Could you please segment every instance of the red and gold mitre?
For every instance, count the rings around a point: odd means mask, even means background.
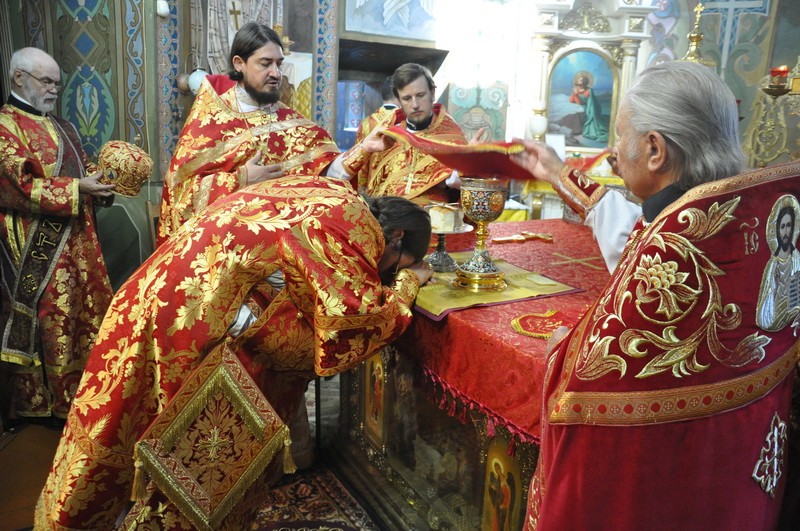
[[[104,184],[115,184],[114,193],[128,197],[134,197],[138,195],[143,184],[148,180],[154,164],[152,158],[141,148],[128,142],[117,140],[110,140],[103,145],[98,156],[98,165],[105,175],[99,181]]]

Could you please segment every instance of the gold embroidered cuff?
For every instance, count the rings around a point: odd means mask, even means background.
[[[343,157],[342,162],[346,172],[351,176],[355,176],[368,161],[371,154],[366,152],[360,143],[359,143],[346,152]]]
[[[560,173],[558,182],[554,187],[560,196],[570,208],[580,215],[581,219],[585,219],[589,210],[597,204],[606,191],[605,186],[589,178],[581,171],[565,165]]]
[[[398,274],[393,286],[393,290],[398,298],[406,305],[411,308],[420,288],[419,279],[415,273],[409,270],[403,269]]]

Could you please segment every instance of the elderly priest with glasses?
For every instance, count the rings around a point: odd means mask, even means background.
[[[93,209],[96,203],[112,202],[114,185],[99,182],[103,174],[90,164],[75,128],[68,122],[52,115],[61,87],[61,69],[50,55],[36,48],[23,48],[12,54],[9,73],[11,89],[7,104],[0,109],[0,264],[2,271],[0,290],[0,337],[2,341],[0,357],[0,404],[5,428],[28,419],[58,426],[66,418],[87,357],[112,294],[96,231]]]

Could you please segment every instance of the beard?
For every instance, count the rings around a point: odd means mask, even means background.
[[[49,102],[45,102],[43,97],[35,97],[31,103],[34,108],[43,113],[46,114],[50,113],[54,110],[56,102],[55,101]]]
[[[257,103],[261,105],[276,103],[280,98],[280,83],[275,90],[268,89],[264,91],[259,90],[253,86],[245,79],[243,79],[243,86],[248,95]]]
[[[411,125],[415,130],[423,130],[427,128],[432,123],[434,116],[432,112],[431,114],[424,118],[419,119],[417,118],[407,117],[407,124]]]
[[[779,241],[779,250],[786,252],[791,252],[794,248],[793,243],[792,245],[791,237],[787,235],[786,237],[781,237]]]
[[[45,101],[49,94],[42,95],[30,85],[24,86],[26,97],[31,105],[33,107],[38,111],[44,114],[50,113],[54,110],[56,103],[56,99],[51,97],[50,101]]]

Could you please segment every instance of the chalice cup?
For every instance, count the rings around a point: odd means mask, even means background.
[[[462,178],[461,191],[461,203],[465,216],[474,222],[476,226],[476,246],[472,255],[467,261],[457,267],[453,285],[473,291],[501,291],[507,287],[503,274],[492,261],[486,248],[486,242],[488,238],[488,226],[490,222],[495,220],[502,214],[509,192],[509,181],[497,178]]]

